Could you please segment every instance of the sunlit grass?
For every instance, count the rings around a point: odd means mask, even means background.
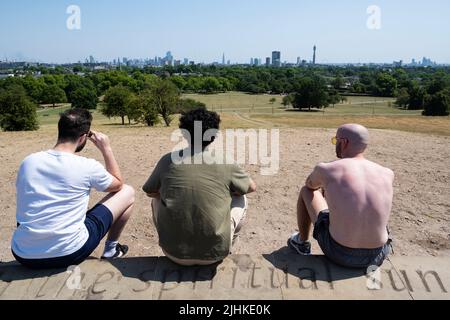
[[[335,128],[345,123],[359,123],[373,129],[386,129],[444,135],[450,136],[450,117],[424,117],[420,115],[422,111],[413,111],[403,110],[393,107],[394,99],[390,98],[360,97],[348,97],[348,101],[323,110],[316,110],[312,112],[287,110],[281,105],[282,95],[253,95],[235,92],[210,95],[191,94],[182,96],[204,102],[210,110],[217,111],[221,116],[223,129],[232,128],[288,127]],[[108,118],[101,114],[101,102],[96,110],[92,111],[94,119],[93,127],[99,130],[109,131],[113,129],[128,128],[138,129],[146,126],[142,124],[122,125],[120,118]],[[49,131],[53,132],[58,121],[60,113],[68,109],[71,105],[65,104],[56,108],[47,107],[38,111],[38,118],[42,131]],[[177,128],[179,115],[174,115],[170,128]],[[270,98],[276,98],[275,104],[270,102]],[[162,121],[157,127],[166,127]]]

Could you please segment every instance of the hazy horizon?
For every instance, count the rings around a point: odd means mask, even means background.
[[[357,1],[343,0],[338,3],[328,0],[314,2],[298,0],[260,1],[217,0],[212,3],[205,0],[164,0],[94,1],[81,0],[65,1],[45,0],[39,1],[19,0],[0,3],[0,60],[22,60],[52,63],[73,63],[83,61],[91,55],[98,61],[111,61],[120,57],[144,59],[164,56],[169,50],[178,61],[186,58],[201,63],[222,62],[222,53],[233,63],[249,63],[251,58],[261,58],[263,64],[272,51],[282,51],[282,61],[296,62],[298,57],[307,61],[312,60],[313,46],[317,44],[317,63],[386,63],[401,60],[408,64],[413,58],[420,61],[424,56],[443,65],[450,63],[450,7],[447,0],[413,1],[399,0],[394,2],[386,0],[369,1],[363,0]],[[66,25],[70,15],[66,11],[70,5],[77,5],[81,11],[81,30],[69,30]],[[374,15],[366,10],[371,4],[381,8],[380,29],[370,29],[366,22]]]

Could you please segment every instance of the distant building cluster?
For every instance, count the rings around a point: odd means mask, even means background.
[[[409,66],[419,67],[420,66],[424,67],[437,66],[438,64],[430,59],[423,56],[422,61],[417,61],[414,59],[412,59],[411,64],[410,62]]]
[[[124,66],[131,67],[140,67],[142,68],[148,66],[160,67],[169,66],[190,65],[194,65],[196,61],[189,60],[187,57],[182,60],[175,60],[172,54],[169,50],[164,57],[160,57],[156,56],[154,58],[140,59],[132,59],[125,57],[115,59],[111,62],[100,62],[96,60],[93,56],[86,58],[84,64],[89,65],[96,65],[97,69],[102,67],[106,68],[107,66],[120,67]],[[78,64],[83,64],[80,60]]]
[[[105,66],[108,65],[116,67],[126,66],[131,67],[140,67],[151,66],[158,67],[188,65],[195,65],[197,62],[185,58],[182,60],[175,59],[171,51],[168,51],[164,57],[157,57],[146,59],[129,59],[125,57],[114,59],[111,63],[99,62],[92,56],[85,59],[85,64],[92,65],[101,65]],[[307,65],[307,61],[298,57],[296,63],[282,62],[282,55],[280,51],[273,51],[271,57],[266,57],[265,61],[258,57],[250,57],[248,65],[253,66],[279,67],[286,66],[294,66]],[[212,65],[220,65],[224,66],[228,65],[232,65],[231,61],[226,59],[225,53],[223,53],[221,62],[213,62]],[[309,64],[316,64],[316,46],[314,46],[312,59]],[[233,65],[246,65],[246,63],[242,64],[236,63]]]
[[[175,59],[171,51],[168,51],[164,57],[158,57],[143,59],[132,59],[125,57],[120,57],[109,62],[101,62],[96,60],[92,55],[86,58],[84,62],[61,64],[61,66],[65,66],[84,65],[84,67],[88,67],[92,70],[106,70],[124,67],[132,67],[143,68],[148,66],[155,67],[196,65],[196,62],[187,58],[179,59]],[[221,62],[208,63],[211,65],[224,66],[237,65],[259,67],[290,67],[312,65],[316,65],[317,61],[317,48],[314,44],[310,61],[297,57],[296,62],[292,62],[282,61],[282,51],[273,51],[269,57],[264,60],[258,57],[251,57],[247,63],[232,63],[229,59],[227,60],[224,52],[221,58]],[[404,63],[402,60],[391,63],[330,63],[326,65],[345,66],[364,66],[375,67],[379,66],[384,67],[426,67],[445,66],[439,64],[424,56],[421,60],[412,59],[411,63]],[[9,61],[5,59],[4,61],[0,60],[0,78],[10,77],[14,75],[13,71],[23,69],[27,67],[46,66],[44,67],[55,68],[58,64],[15,61]],[[202,66],[206,63],[200,63]],[[40,74],[35,75],[40,77]]]

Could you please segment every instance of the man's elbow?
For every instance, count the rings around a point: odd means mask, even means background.
[[[115,193],[119,192],[123,189],[124,185],[125,184],[121,181],[118,181],[116,182],[105,191],[108,193]]]
[[[257,191],[257,187],[256,183],[252,180],[251,180],[249,188],[248,193],[253,193]]]

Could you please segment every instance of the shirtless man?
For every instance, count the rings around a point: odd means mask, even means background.
[[[336,154],[340,160],[333,162],[319,164],[308,178],[305,185],[301,191],[297,207],[297,214],[299,233],[294,234],[288,241],[288,245],[300,254],[305,255],[311,254],[310,231],[312,222],[314,225],[314,237],[318,242],[325,255],[334,262],[345,267],[366,268],[372,265],[381,266],[390,253],[390,242],[388,228],[388,223],[392,207],[394,174],[392,170],[383,167],[364,158],[364,154],[369,142],[369,132],[364,126],[353,124],[348,124],[339,128],[332,142],[336,147]]]

